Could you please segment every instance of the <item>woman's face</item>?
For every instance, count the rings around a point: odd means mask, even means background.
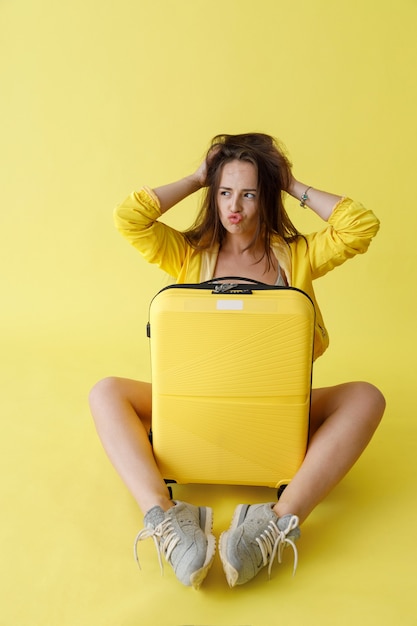
[[[258,214],[257,169],[252,163],[240,160],[234,160],[225,164],[222,169],[219,187],[217,193],[217,206],[221,223],[228,233],[233,234],[239,234],[253,237],[256,231],[258,223]]]

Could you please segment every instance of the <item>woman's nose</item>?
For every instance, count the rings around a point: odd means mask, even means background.
[[[238,196],[233,196],[235,197],[231,197],[231,204],[230,208],[231,212],[235,213],[240,211],[240,201]]]

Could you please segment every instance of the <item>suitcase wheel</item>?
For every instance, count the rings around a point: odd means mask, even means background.
[[[176,481],[174,480],[168,479],[164,479],[165,484],[166,483],[169,494],[171,499],[172,499],[173,496],[171,484],[176,484]]]
[[[283,492],[287,486],[287,485],[284,484],[279,487],[277,491],[277,499],[279,500]]]

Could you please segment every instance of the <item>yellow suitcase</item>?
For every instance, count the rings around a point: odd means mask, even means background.
[[[152,384],[152,424],[154,455],[166,482],[253,485],[279,487],[288,483],[301,465],[307,448],[311,386],[315,312],[311,299],[303,291],[293,288],[269,286],[244,279],[225,278],[219,281],[188,285],[173,285],[160,291],[150,303],[148,330],[150,341]]]

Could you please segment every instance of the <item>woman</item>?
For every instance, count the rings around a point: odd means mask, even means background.
[[[268,283],[292,286],[306,291],[316,306],[315,358],[321,355],[328,346],[328,336],[311,282],[356,254],[365,252],[379,227],[377,218],[357,202],[319,190],[298,181],[292,176],[290,163],[276,141],[267,135],[251,133],[215,137],[203,163],[194,173],[178,181],[152,190],[144,188],[128,197],[115,211],[116,226],[150,263],[156,263],[180,283],[194,283],[213,278],[238,275]],[[347,473],[368,444],[383,415],[385,404],[382,394],[372,385],[362,382],[352,382],[312,391],[308,450],[302,465],[277,503],[238,506],[229,529],[220,538],[220,555],[229,585],[234,586],[249,581],[266,565],[271,566],[276,554],[280,558],[283,547],[291,545],[297,557],[294,541],[300,536],[299,527],[315,507]],[[215,540],[211,533],[212,509],[172,500],[154,459],[149,436],[151,429],[151,384],[119,378],[106,378],[92,389],[90,403],[98,432],[109,457],[143,512],[145,528],[138,534],[137,541],[151,536],[182,583],[199,588],[214,558]],[[203,187],[207,188],[204,203],[194,226],[183,234],[157,220],[175,204]],[[302,236],[290,221],[283,204],[284,191],[301,201],[300,205],[313,211],[328,223],[321,232]]]

